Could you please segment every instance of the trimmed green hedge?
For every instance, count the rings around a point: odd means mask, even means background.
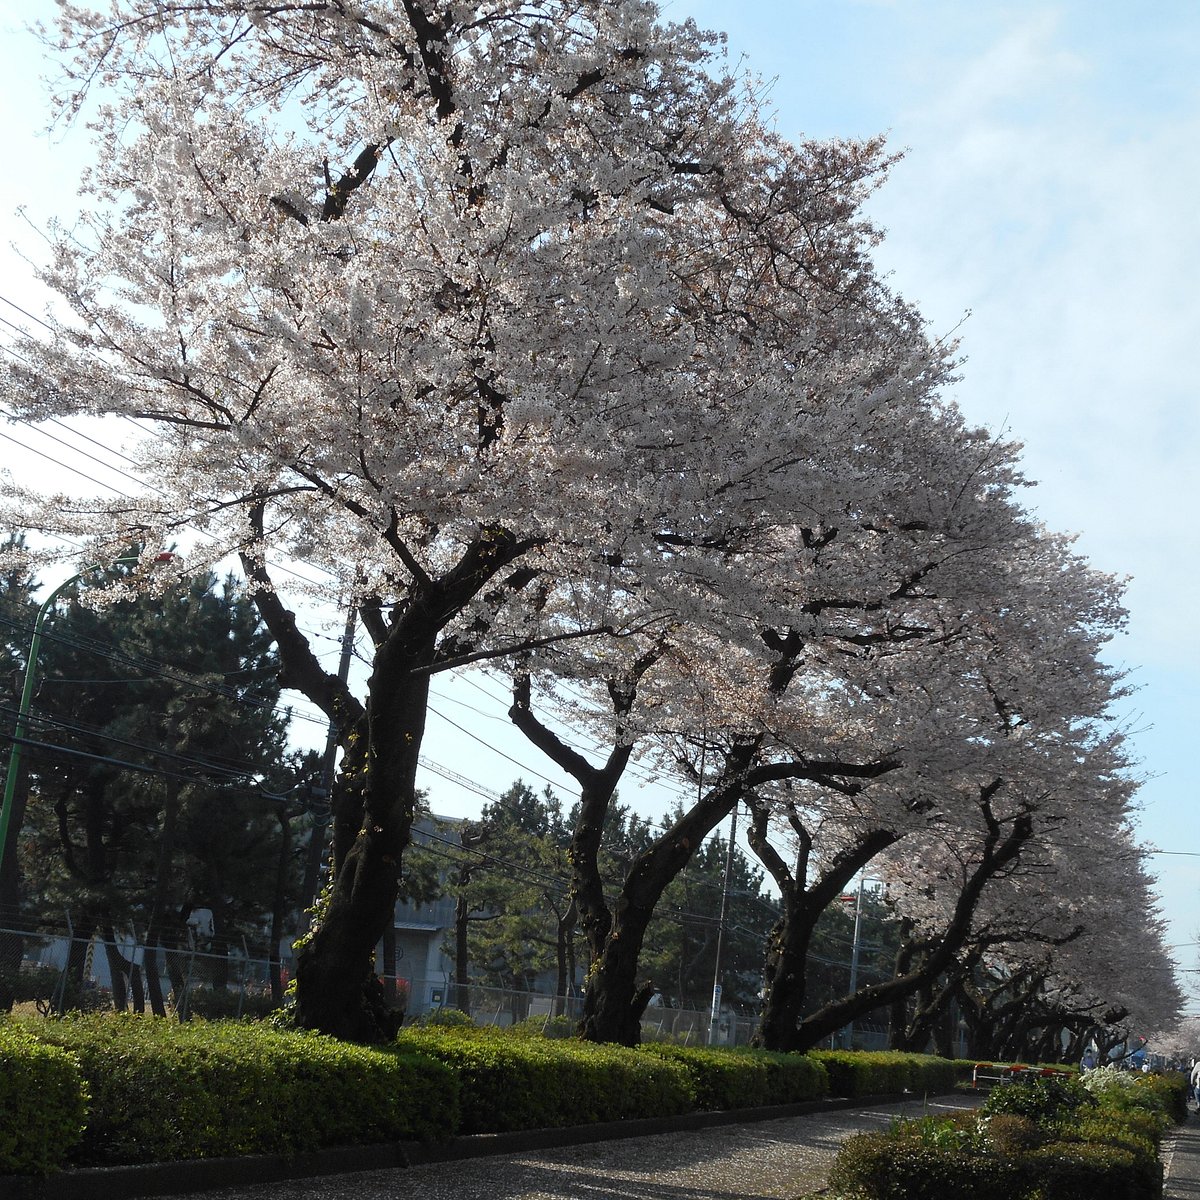
[[[81,1148],[72,1158],[82,1164],[113,1164],[262,1153],[292,1153],[327,1146],[417,1138],[428,1140],[451,1135],[457,1123],[457,1084],[452,1072],[427,1058],[343,1043],[314,1035],[290,1033],[242,1023],[196,1021],[182,1025],[150,1018],[109,1014],[38,1024],[38,1040],[70,1050],[79,1061],[91,1095],[91,1111]]]
[[[703,1110],[724,1110],[793,1103],[820,1098],[828,1094],[828,1077],[823,1067],[809,1055],[781,1054],[745,1048],[734,1050],[715,1048],[677,1046],[666,1043],[654,1043],[641,1046],[641,1053],[654,1055],[682,1063],[690,1073],[695,1089],[697,1107]]]
[[[864,1200],[948,1200],[959,1197],[974,1200],[1010,1200],[1023,1194],[1021,1183],[1023,1173],[1017,1158],[968,1155],[950,1140],[942,1146],[910,1133],[870,1133],[853,1136],[840,1147],[828,1180],[833,1194],[860,1197]]]
[[[825,1050],[810,1052],[811,1057],[823,1065],[828,1073],[830,1092],[836,1096],[854,1097],[909,1092],[916,1094],[938,1094],[953,1091],[957,1081],[957,1070],[953,1061],[933,1056],[889,1051],[873,1052]]]
[[[1115,1072],[1087,1074],[1084,1079],[1036,1076],[993,1090],[979,1112],[900,1123],[889,1132],[860,1135],[842,1145],[829,1178],[833,1195],[863,1200],[937,1200],[950,1196],[969,1196],[976,1200],[1161,1200],[1163,1171],[1157,1157],[1157,1140],[1169,1125],[1174,1099],[1173,1082]]]
[[[691,1075],[682,1063],[616,1046],[601,1046],[568,1039],[514,1038],[497,1029],[474,1029],[408,1028],[398,1035],[397,1046],[436,1058],[454,1072],[460,1084],[462,1134],[565,1126],[657,1115],[676,1115],[696,1108],[696,1097]]]
[[[62,1167],[69,1151],[81,1140],[86,1115],[88,1094],[77,1059],[63,1049],[43,1044],[12,1022],[0,1021],[0,1174],[46,1174]]]

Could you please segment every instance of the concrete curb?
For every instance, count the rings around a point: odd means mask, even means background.
[[[858,1098],[839,1098],[765,1107],[707,1112],[569,1127],[462,1136],[440,1143],[399,1142],[330,1148],[293,1156],[269,1155],[180,1161],[129,1166],[80,1168],[41,1178],[22,1176],[0,1177],[4,1200],[122,1200],[282,1182],[326,1175],[404,1168],[413,1165],[540,1150],[734,1124],[748,1123],[911,1100],[911,1092]]]

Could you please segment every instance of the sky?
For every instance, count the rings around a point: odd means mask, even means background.
[[[729,65],[745,67],[769,83],[778,131],[790,139],[886,135],[901,158],[868,209],[887,234],[876,255],[897,290],[919,306],[935,334],[959,337],[964,363],[952,395],[970,420],[1023,443],[1026,472],[1037,483],[1027,500],[1050,529],[1078,534],[1078,548],[1097,568],[1128,579],[1129,627],[1108,653],[1139,689],[1120,716],[1132,731],[1142,773],[1140,836],[1159,851],[1149,857],[1189,997],[1200,980],[1200,826],[1193,791],[1195,722],[1200,712],[1200,621],[1197,617],[1199,436],[1195,390],[1200,319],[1200,7],[1191,0],[1048,2],[981,0],[672,0],[665,16],[728,33]],[[51,0],[21,0],[0,14],[0,122],[7,166],[0,181],[0,321],[30,323],[9,301],[36,313],[42,304],[26,261],[7,247],[13,240],[37,253],[36,225],[55,213],[67,215],[86,144],[84,131],[42,133],[47,107],[36,43],[18,22],[51,14]],[[465,816],[514,780],[566,783],[508,730],[502,687],[477,676],[438,686],[425,751],[440,770],[425,777],[435,810]],[[105,468],[70,449],[0,426],[72,467],[107,479]],[[50,463],[0,439],[0,465],[38,474],[54,471]],[[623,790],[623,800],[662,807],[664,791],[649,784]],[[329,665],[336,663],[338,618],[331,614],[322,642]],[[318,724],[301,720],[313,744],[321,740]]]

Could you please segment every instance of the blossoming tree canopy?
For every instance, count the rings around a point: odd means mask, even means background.
[[[753,96],[711,71],[715,41],[690,26],[663,26],[649,3],[277,5],[120,0],[103,12],[63,4],[53,42],[72,85],[62,92],[68,113],[90,105],[96,152],[78,225],[51,231],[54,252],[42,275],[70,312],[5,368],[4,398],[26,420],[83,412],[131,417],[146,433],[135,447],[141,492],[91,503],[11,495],[18,522],[89,538],[92,558],[192,526],[239,553],[284,660],[286,676],[337,721],[345,751],[336,894],[297,972],[302,1020],[359,1037],[376,1033],[339,981],[361,982],[366,952],[390,914],[395,859],[406,842],[429,670],[511,648],[491,636],[502,613],[521,604],[539,577],[597,577],[631,562],[644,573],[672,565],[660,544],[715,544],[761,509],[760,486],[781,463],[817,460],[826,439],[895,398],[910,403],[945,372],[910,313],[874,281],[867,255],[872,236],[856,205],[887,164],[878,142],[784,146],[759,123]],[[378,648],[367,706],[321,668],[274,585],[266,554],[295,555],[330,572],[329,594],[355,593]],[[800,417],[785,460],[771,441]],[[846,495],[844,480],[809,503]]]
[[[216,557],[235,550],[282,656],[285,685],[300,689],[336,723],[343,754],[335,818],[334,891],[296,970],[302,1023],[357,1039],[386,1036],[386,1019],[369,995],[369,955],[392,914],[398,858],[408,840],[430,674],[465,663],[605,636],[679,626],[795,675],[802,649],[809,679],[873,688],[872,653],[955,638],[1007,588],[1032,527],[1015,503],[1016,452],[969,429],[937,395],[953,366],[911,309],[876,278],[869,255],[876,236],[859,207],[889,165],[881,141],[783,143],[765,125],[752,90],[719,72],[718,38],[665,22],[646,0],[546,0],[539,2],[115,0],[102,12],[64,2],[50,42],[69,80],[60,97],[67,118],[86,108],[96,147],[77,225],[49,230],[53,252],[41,276],[60,298],[49,338],[26,340],[0,370],[8,410],[29,421],[80,413],[127,417],[142,434],[130,448],[140,488],[116,499],[43,498],[9,487],[4,507],[13,524],[86,538],[89,562],[198,528]],[[269,563],[295,557],[327,573],[310,591],[357,605],[376,648],[365,700],[320,666]],[[785,725],[809,727],[800,700],[825,686],[795,687]]]

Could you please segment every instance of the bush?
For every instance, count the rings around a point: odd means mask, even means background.
[[[493,1132],[564,1126],[686,1112],[695,1107],[695,1092],[688,1069],[681,1064],[631,1049],[566,1040],[514,1038],[492,1028],[453,1029],[413,1027],[400,1032],[397,1046],[431,1056],[451,1067],[460,1082],[462,1101],[461,1133]]]
[[[1181,1080],[1168,1079],[1160,1076],[1124,1071],[1115,1067],[1108,1066],[1087,1072],[1082,1079],[1082,1086],[1108,1110],[1125,1113],[1138,1112],[1152,1115],[1157,1126],[1156,1141],[1171,1124],[1186,1121],[1186,1084]]]
[[[1004,1156],[1018,1156],[1045,1143],[1048,1139],[1047,1133],[1028,1117],[1015,1114],[996,1113],[982,1118],[979,1123],[986,1145],[991,1152]]]
[[[113,1014],[102,1017],[84,1017],[38,1026],[38,1039],[75,1052],[92,1095],[90,1119],[76,1162],[112,1164],[276,1152],[284,1154],[334,1145],[449,1136],[456,1126],[457,1092],[453,1074],[428,1059],[337,1042],[317,1035],[281,1032],[260,1025],[195,1021],[182,1025],[141,1017]]]
[[[263,1020],[278,1010],[269,992],[249,991],[242,993],[237,989],[201,987],[194,987],[188,990],[186,997],[186,1011],[189,1017],[200,1017],[207,1020],[238,1019],[250,1019]],[[172,1004],[177,1002],[172,996]]]
[[[532,1016],[508,1028],[512,1035],[524,1037],[537,1036],[558,1039],[577,1037],[578,1021],[565,1015],[553,1016]]]
[[[68,1152],[81,1140],[89,1095],[77,1060],[65,1050],[40,1043],[16,1024],[6,1020],[0,1023],[0,1174],[46,1174],[62,1167]]]
[[[735,1054],[721,1048],[685,1047],[660,1043],[641,1048],[641,1053],[681,1063],[688,1071],[694,1087],[697,1108],[707,1111],[725,1110],[758,1106],[767,1103],[769,1072],[766,1063],[749,1054]]]
[[[1031,1175],[1038,1180],[1040,1200],[1122,1200],[1160,1200],[1162,1193],[1162,1167],[1153,1154],[1148,1158],[1133,1151],[1114,1146],[1079,1142],[1052,1142],[1032,1152],[1027,1162]]]
[[[938,1126],[953,1126],[952,1122],[912,1123],[910,1127],[886,1133],[859,1134],[847,1140],[839,1151],[829,1177],[830,1189],[836,1194],[852,1195],[867,1200],[944,1200],[961,1197],[976,1200],[1009,1200],[1021,1194],[1022,1167],[1015,1158],[964,1153],[963,1139],[971,1136],[951,1128],[941,1131]]]
[[[467,1013],[459,1009],[451,1007],[442,1007],[429,1010],[415,1021],[417,1027],[453,1028],[474,1029],[479,1027],[474,1019]]]
[[[767,1072],[766,1092],[760,1102],[765,1105],[789,1104],[823,1098],[830,1093],[829,1076],[824,1066],[811,1054],[782,1053],[748,1048],[739,1048],[728,1052],[735,1055],[750,1056],[763,1063]]]
[[[828,1073],[830,1093],[834,1095],[852,1097],[909,1092],[916,1094],[931,1094],[953,1091],[957,1077],[954,1061],[931,1056],[888,1051],[872,1052],[831,1050],[811,1052],[811,1057],[823,1065]]]
[[[1045,1129],[1055,1129],[1072,1120],[1081,1108],[1095,1107],[1096,1101],[1078,1080],[1059,1075],[1045,1075],[1033,1074],[1023,1078],[1014,1079],[1011,1084],[995,1088],[990,1092],[981,1109],[984,1114],[1012,1114],[1025,1117]]]

